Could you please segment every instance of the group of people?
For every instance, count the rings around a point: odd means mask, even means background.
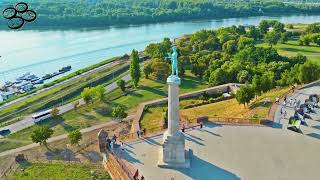
[[[310,113],[315,113],[315,108],[318,108],[319,99],[318,95],[312,94],[314,95],[310,95],[308,99],[305,100],[305,103],[300,105],[300,101],[296,104],[298,105],[294,107],[295,112],[294,115],[289,118],[288,129],[292,130],[296,132],[302,133],[302,131],[300,129],[300,124],[308,126],[305,120],[307,118],[312,119],[310,115],[307,114]]]
[[[290,107],[296,109],[300,105],[300,101],[299,101],[295,98],[289,98],[286,96],[285,95],[283,102],[283,106],[282,104],[280,112],[281,116],[281,119],[287,119],[287,114],[286,107]],[[280,100],[280,99],[281,98],[277,97],[275,102],[279,105],[281,105]]]
[[[181,130],[184,134],[186,128],[185,125],[186,124],[183,124]],[[199,124],[200,129],[204,128],[203,127],[203,122],[200,121]]]
[[[141,129],[137,130],[136,134],[137,132],[137,137],[140,138],[144,136],[146,132],[146,129],[145,128],[141,130],[139,130]]]
[[[111,139],[109,138],[107,138],[107,144],[109,149],[112,150],[113,150],[115,145],[117,145],[117,136],[114,134]],[[123,152],[125,150],[125,146],[123,142],[121,140],[120,143],[120,147]]]

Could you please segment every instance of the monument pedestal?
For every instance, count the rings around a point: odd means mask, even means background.
[[[165,132],[163,139],[163,144],[161,150],[160,148],[158,166],[164,168],[189,168],[190,166],[189,151],[185,151],[185,139],[183,133],[179,132],[176,134],[172,136],[167,133],[169,132]]]
[[[167,80],[169,92],[168,95],[168,130],[164,133],[163,138],[162,148],[160,149],[158,165],[159,167],[174,168],[189,168],[190,166],[189,152],[185,150],[185,138],[183,133],[179,131],[179,92],[180,78],[176,76],[170,76]]]

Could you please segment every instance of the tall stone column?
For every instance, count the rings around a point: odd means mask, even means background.
[[[168,87],[168,133],[169,135],[173,135],[177,133],[178,130],[179,132],[179,88],[180,80],[181,79],[177,78],[177,82],[167,81]]]
[[[179,93],[180,77],[172,75],[167,79],[168,89],[168,130],[164,133],[163,138],[162,148],[160,150],[158,165],[159,167],[176,168],[186,168],[190,167],[190,161],[188,157],[188,153],[185,149],[185,138],[183,133],[179,129]]]

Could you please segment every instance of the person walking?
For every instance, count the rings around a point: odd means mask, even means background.
[[[125,149],[124,144],[125,143],[121,142],[121,146],[120,146],[122,151],[126,150]]]
[[[140,132],[141,131],[137,130],[137,137],[140,138]]]

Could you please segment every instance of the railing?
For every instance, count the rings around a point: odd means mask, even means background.
[[[208,121],[222,123],[228,123],[245,124],[250,124],[257,125],[261,124],[262,121],[266,119],[254,118],[242,118],[226,117],[208,117]]]

